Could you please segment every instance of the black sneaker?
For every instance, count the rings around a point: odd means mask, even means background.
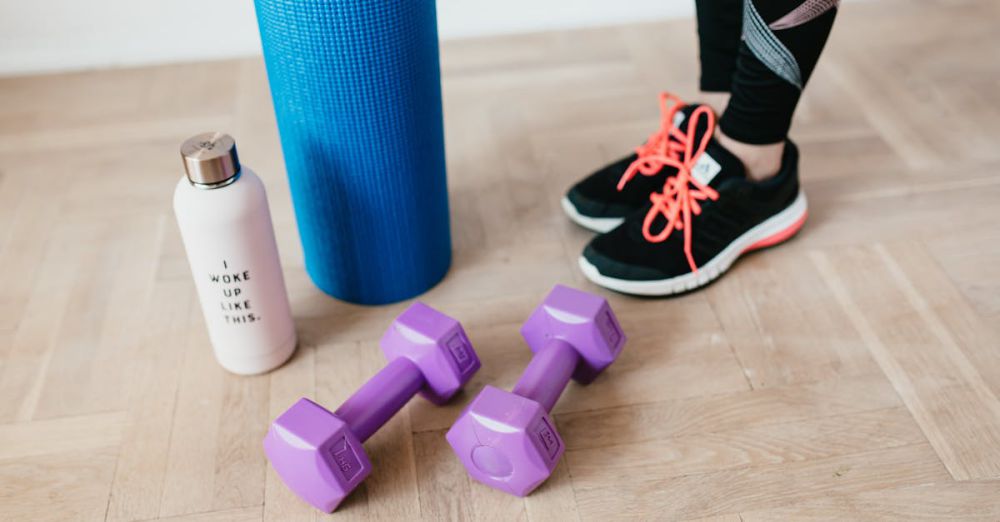
[[[684,292],[706,285],[724,273],[741,254],[780,243],[792,237],[801,228],[807,217],[807,203],[798,181],[798,149],[790,140],[786,142],[779,174],[758,183],[747,178],[742,162],[712,138],[704,146],[704,153],[695,151],[678,173],[667,180],[661,192],[650,194],[648,205],[627,218],[621,226],[592,240],[578,262],[587,278],[599,285],[628,294],[660,296]]]
[[[675,168],[666,166],[657,158],[666,157],[676,160],[682,152],[680,126],[699,106],[711,111],[708,106],[697,104],[686,105],[677,97],[668,93],[661,93],[659,98],[661,111],[661,128],[649,137],[646,143],[638,147],[635,152],[606,166],[580,181],[570,189],[561,201],[562,207],[571,220],[588,229],[601,233],[610,231],[623,222],[625,218],[648,203],[650,194],[661,189],[667,178],[676,172]],[[704,133],[708,125],[699,125],[698,133]]]

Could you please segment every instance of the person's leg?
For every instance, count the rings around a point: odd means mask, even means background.
[[[720,114],[729,101],[733,77],[736,71],[737,58],[741,41],[743,13],[743,0],[695,0],[699,42],[699,54],[701,71],[699,84],[701,101],[707,104]]]
[[[805,85],[813,72],[833,24],[838,0],[746,0],[743,11],[743,40],[740,45],[731,86],[731,97],[719,123],[718,139],[720,143],[742,160],[752,178],[763,179],[778,172],[793,114]]]
[[[798,177],[798,148],[786,137],[795,107],[825,43],[833,21],[835,0],[744,0],[743,32],[731,85],[732,95],[717,127],[715,113],[707,106],[697,106],[670,131],[680,145],[674,153],[639,158],[626,170],[622,180],[636,179],[648,165],[665,165],[674,169],[659,191],[651,193],[644,209],[628,216],[620,226],[590,241],[580,258],[580,266],[587,278],[602,286],[627,293],[646,295],[670,295],[704,286],[727,271],[738,258],[746,253],[781,243],[796,235],[808,217],[808,204]]]
[[[661,162],[662,157],[677,158],[681,147],[679,124],[701,105],[708,105],[717,115],[727,105],[741,40],[742,12],[742,0],[696,0],[701,70],[699,104],[686,104],[670,93],[660,93],[661,127],[632,153],[604,166],[574,184],[559,203],[572,221],[590,230],[603,233],[614,229],[629,215],[648,204],[650,194],[662,189],[666,179],[677,170]]]

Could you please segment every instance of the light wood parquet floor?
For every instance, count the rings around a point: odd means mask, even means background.
[[[801,235],[785,246],[748,257],[705,291],[667,300],[633,299],[587,285],[574,263],[590,234],[568,222],[558,207],[559,196],[572,181],[637,144],[657,125],[656,92],[667,87],[690,98],[696,91],[694,22],[684,21],[451,42],[442,48],[455,262],[446,280],[421,298],[462,320],[485,365],[466,393],[443,409],[416,400],[367,444],[377,470],[335,515],[321,515],[294,498],[268,467],[260,446],[269,421],[303,394],[333,408],[382,363],[376,339],[405,304],[370,309],[336,302],[311,286],[302,263],[262,62],[257,59],[0,79],[0,519],[253,521],[394,519],[573,520],[639,519],[740,521],[805,519],[1000,520],[1000,31],[1000,4],[990,1],[888,1],[846,4],[796,118],[793,134],[803,150],[802,174],[813,212]],[[244,161],[265,178],[302,345],[290,364],[268,375],[246,379],[225,374],[212,358],[169,200],[182,169],[176,149],[185,137],[211,128],[235,135]],[[589,387],[571,385],[554,411],[568,450],[554,477],[527,499],[512,498],[469,481],[442,436],[462,407],[486,383],[510,387],[529,358],[517,327],[555,282],[607,294],[631,339],[621,359]]]

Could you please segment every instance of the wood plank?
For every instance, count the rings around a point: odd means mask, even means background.
[[[492,495],[471,495],[472,488],[483,487],[474,483],[466,474],[464,468],[454,455],[444,436],[445,431],[428,431],[414,434],[413,438],[417,468],[418,483],[420,494],[420,509],[422,518],[429,520],[472,520],[478,515],[478,511],[474,514],[471,502],[478,497],[486,500],[484,507],[491,508],[496,504],[489,499],[498,500],[505,505],[509,499],[500,499]]]
[[[720,431],[710,430],[642,442],[637,442],[567,451],[566,457],[575,480],[597,480],[602,476],[607,480],[627,480],[628,475],[637,474],[654,477],[673,477],[718,470],[806,461],[911,445],[925,442],[925,437],[904,407],[886,409],[746,427]]]
[[[64,181],[64,174],[53,174],[46,172],[42,163],[38,161],[31,163],[32,157],[22,157],[12,161],[1,155],[0,180],[0,204],[3,208],[0,213],[0,289],[0,329],[14,329],[28,312],[37,288],[48,283],[38,277],[41,273],[51,280],[56,275],[51,264],[46,265],[49,253],[54,247],[46,238],[60,237],[57,230],[59,197],[45,189],[53,183],[58,184]]]
[[[726,394],[711,395],[654,403],[621,406],[611,409],[578,413],[561,414],[556,416],[559,431],[568,449],[603,448],[623,444],[661,439],[680,435],[727,430],[735,428],[791,422],[895,407],[900,404],[899,398],[884,376],[877,374],[851,377],[808,384]]]
[[[173,118],[225,114],[231,111],[238,63],[233,61],[222,61],[143,67],[123,68],[62,74],[57,77],[46,75],[2,78],[0,87],[6,95],[0,100],[0,135],[14,134],[25,135],[57,129],[84,128],[125,122],[169,120]],[[128,134],[116,136],[120,140],[130,138]],[[48,146],[59,146],[57,141]],[[42,98],[47,103],[37,103]]]
[[[474,481],[470,480],[468,502],[472,520],[491,520],[499,522],[506,521],[523,521],[532,519],[527,509],[528,499],[523,499],[485,486]],[[457,457],[452,453],[448,455],[443,455],[442,458],[451,458],[457,463]],[[460,465],[461,473],[466,473]]]
[[[564,457],[548,479],[527,497],[524,501],[529,520],[537,521],[554,520],[580,520],[580,516],[577,506],[577,501],[568,465]]]
[[[975,227],[923,242],[926,251],[940,267],[972,308],[975,314],[986,316],[1000,314],[1000,231],[994,226]]]
[[[742,516],[739,514],[728,514],[724,515],[720,515],[705,517],[701,517],[694,519],[688,519],[684,522],[744,522]]]
[[[114,474],[117,448],[110,446],[77,452],[57,453],[5,460],[0,460],[0,502],[3,520],[61,521],[72,520],[88,521],[104,519],[111,480]]]
[[[148,328],[134,350],[126,368],[126,373],[130,378],[125,390],[130,395],[127,426],[123,436],[107,508],[107,520],[111,521],[150,518],[158,516],[168,462],[171,430],[183,349],[189,338],[192,308],[197,306],[192,286],[189,282],[155,283],[150,299],[145,305]]]
[[[127,223],[103,225],[98,238],[105,246],[99,250],[98,263],[74,291],[72,301],[68,304],[69,312],[62,322],[51,362],[47,367],[34,418],[50,418],[73,414],[92,413],[126,408],[127,397],[120,393],[126,376],[121,373],[130,348],[141,337],[144,327],[144,308],[135,305],[149,298],[160,240],[167,222],[162,216],[148,218],[133,216]],[[65,382],[87,383],[86,386],[66,387]]]
[[[45,382],[44,378],[57,344],[63,319],[79,311],[71,307],[82,288],[86,287],[89,273],[98,269],[100,255],[98,251],[89,247],[100,234],[100,225],[86,224],[69,224],[59,228],[45,248],[46,254],[39,267],[40,273],[47,274],[32,287],[30,299],[27,303],[23,319],[18,323],[0,375],[0,396],[5,397],[0,403],[0,420],[26,421],[33,418]]]
[[[116,448],[120,442],[125,423],[125,414],[121,411],[120,411],[10,424],[0,424],[0,460],[74,452],[82,453],[101,448]]]
[[[994,521],[1000,518],[1000,497],[997,493],[998,484],[994,482],[941,482],[908,487],[892,488],[847,495],[819,496],[790,506],[740,513],[741,519],[745,522],[792,519],[806,521],[825,520],[868,519],[907,521],[920,520],[934,521],[951,520],[976,521]]]
[[[957,480],[1000,477],[1000,401],[958,344],[958,340],[929,305],[928,298],[918,293],[912,281],[923,276],[905,273],[890,249],[882,245],[844,250],[834,253],[814,252],[811,257],[838,302],[849,316],[888,378],[925,433],[953,477]]]
[[[995,396],[1000,397],[1000,357],[995,350],[980,349],[985,346],[1000,346],[1000,332],[989,326],[996,323],[987,319],[993,310],[980,308],[962,283],[971,277],[965,276],[956,281],[956,272],[947,269],[940,259],[941,250],[936,242],[932,244],[907,242],[885,245],[902,271],[908,274],[919,274],[918,278],[909,278],[914,290],[926,300],[927,305],[940,321],[940,326],[948,331],[954,338],[957,345],[981,375]],[[1000,253],[1000,249],[991,252],[989,244],[991,235],[984,233],[983,247],[976,247],[981,254],[980,263]],[[945,243],[944,248],[952,245]]]
[[[222,380],[222,397],[215,457],[215,471],[213,509],[227,509],[262,505],[264,498],[264,487],[266,459],[262,450],[262,443],[270,421],[267,402],[269,381],[267,375],[243,376],[226,373]]]
[[[631,475],[629,480],[618,480],[613,488],[609,488],[607,477],[596,475],[589,478],[573,478],[582,520],[599,520],[618,517],[631,518],[653,513],[665,519],[693,518],[780,506],[819,496],[849,494],[895,486],[914,485],[946,480],[950,477],[929,445],[921,443],[887,450],[772,466],[763,466],[694,474],[671,478],[657,476]]]
[[[827,289],[814,284],[820,276],[816,269],[792,255],[770,255],[766,253],[742,260],[724,285],[714,285],[706,290],[705,294],[754,389],[820,380],[877,371],[877,367],[862,340]]]
[[[226,510],[192,514],[161,518],[155,519],[160,521],[181,522],[248,522],[261,520],[261,507],[248,507]]]
[[[216,363],[203,321],[202,311],[198,303],[190,308],[188,321],[191,326],[187,334],[182,355],[183,361],[177,387],[177,396],[171,424],[170,447],[158,514],[163,518],[210,511],[214,508],[216,471],[216,456],[219,452],[223,389],[226,372]]]

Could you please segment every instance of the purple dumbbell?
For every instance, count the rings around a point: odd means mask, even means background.
[[[332,512],[371,472],[371,464],[361,445],[418,393],[435,404],[444,404],[465,384],[480,367],[480,362],[460,324],[455,320],[421,303],[415,303],[394,321],[381,340],[382,350],[389,361],[385,367],[369,380],[333,413],[304,397],[275,420],[264,440],[264,450],[271,464],[288,487],[308,503],[326,512]]]
[[[471,476],[482,483],[518,496],[525,496],[548,478],[564,451],[564,445],[549,414],[571,377],[583,384],[589,383],[619,356],[626,339],[606,299],[585,292],[557,285],[522,327],[521,334],[535,354],[511,393],[488,385],[466,409],[448,432],[446,438]]]

